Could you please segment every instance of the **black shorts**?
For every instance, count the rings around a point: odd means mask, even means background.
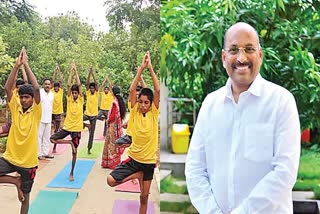
[[[50,137],[50,139],[57,140],[62,139],[69,135],[69,133],[72,139],[73,145],[76,147],[74,148],[78,148],[80,141],[81,136],[81,132],[73,132],[67,131],[63,129],[62,130],[54,134]]]
[[[142,171],[143,173],[143,180],[152,180],[154,172],[155,164],[147,164],[138,162],[133,159],[129,157],[127,159],[123,161],[118,165],[116,167],[110,174],[117,182],[118,183],[122,183],[123,180],[127,177],[137,172]]]
[[[36,175],[37,166],[36,166],[32,168],[24,168],[16,166],[10,163],[2,157],[0,159],[0,176],[3,176],[10,173],[14,172],[18,172],[21,176],[21,188],[24,194],[30,193],[33,185],[34,179]]]

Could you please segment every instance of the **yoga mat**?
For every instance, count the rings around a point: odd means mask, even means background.
[[[54,153],[52,152],[53,148],[54,145],[52,144],[50,144],[49,153],[51,155],[58,155],[63,154],[66,150],[68,146],[71,147],[69,144],[57,144],[56,151],[56,153]]]
[[[77,197],[78,193],[76,192],[58,191],[54,191],[40,190],[33,202],[31,204],[29,210],[29,214],[44,214],[42,213],[51,214],[68,214],[70,211]]]
[[[141,192],[139,182],[137,179],[136,182],[138,183],[134,184],[133,185],[132,180],[130,180],[128,181],[117,186],[116,185],[115,191],[126,192],[139,193]]]
[[[117,214],[121,213],[130,214],[134,214],[139,213],[140,202],[139,201],[129,200],[117,200],[119,199],[115,200],[112,211],[112,214]],[[154,202],[150,201],[148,201],[148,203],[147,214],[153,214],[155,213],[155,209]]]
[[[77,157],[78,156],[80,158],[84,158],[95,159],[101,155],[104,145],[104,143],[102,142],[95,142],[94,141],[93,146],[91,150],[91,154],[87,154],[87,148],[86,146],[79,149]]]
[[[74,171],[74,181],[69,181],[69,176],[71,169],[71,161],[69,161],[56,177],[54,177],[51,181],[47,186],[47,187],[58,188],[65,188],[80,189],[85,181],[93,166],[95,162],[94,160],[77,160],[76,163]]]

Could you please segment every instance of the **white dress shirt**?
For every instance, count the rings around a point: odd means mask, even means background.
[[[242,214],[293,214],[292,189],[296,180],[300,154],[300,124],[296,104],[293,95],[285,89],[264,79],[258,74],[248,90],[240,94],[237,104],[235,103],[231,89],[231,79],[229,78],[226,85],[218,90],[209,94],[203,102],[192,137],[187,157],[185,171],[189,195],[194,206],[201,213],[219,214],[223,213]]]
[[[51,123],[52,119],[52,109],[53,105],[54,95],[51,91],[51,90],[47,93],[42,87],[40,90],[40,96],[42,104],[42,108],[41,123]]]

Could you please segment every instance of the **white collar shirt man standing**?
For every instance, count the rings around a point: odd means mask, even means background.
[[[236,23],[225,33],[224,49],[222,55],[223,64],[227,71],[229,78],[225,86],[207,96],[202,105],[191,141],[188,153],[185,172],[189,194],[193,204],[200,213],[225,214],[223,213],[242,214],[260,213],[258,214],[283,213],[293,213],[292,202],[292,189],[296,180],[300,154],[300,125],[295,100],[291,93],[283,88],[265,80],[260,76],[259,72],[262,61],[262,54],[257,33],[251,26],[245,23]]]

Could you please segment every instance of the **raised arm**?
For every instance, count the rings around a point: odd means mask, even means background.
[[[104,86],[107,80],[107,76],[106,76],[103,81],[101,86],[100,87],[100,92],[103,92],[104,88]]]
[[[10,103],[10,101],[12,97],[12,91],[15,86],[15,82],[16,80],[19,67],[23,64],[22,57],[23,59],[23,54],[24,54],[22,50],[21,51],[14,66],[11,71],[9,75],[5,85],[5,90],[7,95],[7,99]]]
[[[152,78],[154,89],[154,104],[158,110],[159,107],[160,97],[160,88],[157,77],[156,76],[151,63],[151,60],[149,50],[147,53],[148,58],[147,56],[147,62],[148,62],[147,66],[149,71]]]
[[[73,63],[69,74],[67,85],[67,95],[70,96],[71,94],[71,89],[72,79],[72,75],[74,70],[74,66],[75,66]]]
[[[129,98],[129,99],[131,103],[131,107],[133,107],[135,105],[136,101],[136,88],[138,84],[138,82],[142,73],[144,69],[147,65],[147,54],[145,54],[140,67],[139,67],[136,75],[132,83],[131,84],[129,91],[130,91]]]
[[[23,47],[23,52],[24,54],[22,59],[26,69],[26,72],[30,80],[31,85],[33,86],[34,92],[34,99],[36,104],[39,104],[41,100],[40,97],[40,89],[36,78],[28,64],[26,51]]]
[[[82,92],[80,79],[78,73],[76,69],[76,66],[75,69],[75,74],[76,84],[78,85],[79,91],[79,95],[82,96],[83,96]]]
[[[57,63],[53,73],[51,84],[51,88],[55,87],[54,86],[56,75],[57,71],[57,67],[58,65]]]
[[[24,65],[21,66],[23,80],[26,85],[28,82],[28,80]]]
[[[144,80],[142,75],[141,74],[140,79],[141,87],[144,88],[148,87],[147,86]]]
[[[89,90],[90,78],[90,76],[92,72],[92,68],[91,67],[88,73],[88,75],[86,81],[86,90]],[[77,81],[77,80],[76,79],[76,81]]]
[[[94,73],[92,66],[90,69],[91,69],[91,73],[94,80],[95,85],[95,89],[97,93],[99,89],[98,86],[95,74]]]
[[[59,70],[57,70],[59,74],[59,80],[60,88],[63,89],[63,76],[60,70],[60,68],[58,64],[56,65],[58,66],[57,69]]]

